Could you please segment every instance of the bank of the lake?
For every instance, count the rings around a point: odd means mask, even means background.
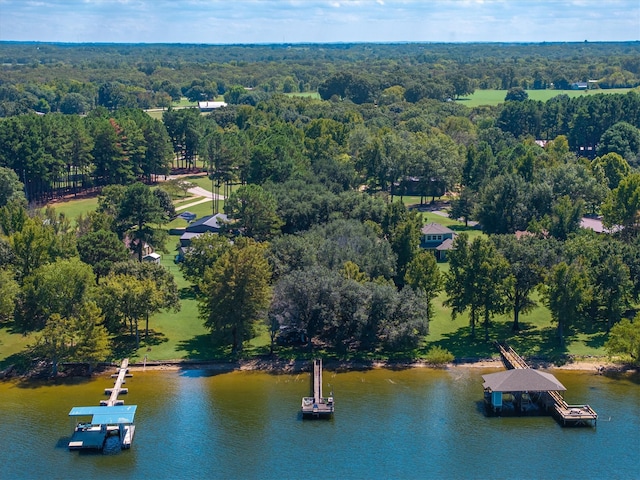
[[[626,479],[637,476],[640,441],[640,379],[637,374],[598,375],[591,371],[549,370],[567,387],[566,400],[591,404],[601,416],[596,428],[562,428],[550,417],[516,418],[487,418],[482,412],[482,374],[501,370],[498,362],[494,368],[479,367],[383,369],[379,368],[325,373],[325,387],[335,391],[336,415],[329,421],[302,421],[299,414],[300,398],[308,393],[310,385],[309,373],[277,374],[260,371],[221,371],[213,368],[134,371],[125,403],[138,405],[136,438],[132,449],[115,455],[79,454],[65,449],[74,424],[67,416],[72,405],[96,405],[110,380],[106,375],[42,382],[0,381],[0,409],[4,415],[0,427],[0,478],[155,478],[259,478],[298,479],[315,475],[342,478],[488,478],[498,476],[507,478]]]

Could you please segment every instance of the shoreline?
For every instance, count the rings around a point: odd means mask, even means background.
[[[137,362],[129,364],[129,368],[132,372],[151,371],[209,370],[227,373],[238,371],[258,371],[279,374],[291,374],[311,371],[311,362],[307,360],[252,359],[230,362],[166,361],[149,362],[145,364]],[[420,361],[354,361],[324,360],[323,365],[324,370],[339,372],[360,371],[378,369],[401,370],[417,368],[426,368],[452,370],[460,368],[470,368],[487,369],[491,368],[504,369],[504,365],[500,358],[492,359],[465,360],[441,365],[436,365]],[[531,367],[536,369],[565,370],[592,372],[597,374],[610,373],[637,372],[636,368],[598,358],[577,360],[560,365],[544,361],[534,361],[530,363]],[[104,367],[105,372],[111,367]],[[117,369],[117,364],[112,366]]]
[[[131,362],[128,367],[131,372],[158,371],[174,372],[184,370],[203,370],[224,373],[257,371],[278,375],[294,374],[310,372],[312,369],[311,360],[269,358],[265,357],[234,361],[217,361],[175,360],[140,362]],[[352,371],[365,371],[377,369],[400,370],[423,368],[445,370],[468,369],[505,369],[504,364],[500,358],[471,359],[467,358],[441,365],[432,364],[422,361],[383,361],[343,360],[329,359],[323,361],[324,370],[340,373]],[[557,370],[581,372],[591,372],[595,374],[636,374],[640,370],[635,366],[613,362],[603,357],[575,358],[561,365],[538,359],[528,361],[531,368],[545,370]],[[119,364],[115,363],[97,365],[89,375],[87,364],[66,364],[57,377],[53,378],[46,375],[43,370],[33,371],[20,375],[10,367],[0,372],[0,381],[18,379],[23,381],[38,380],[50,380],[95,377],[100,377],[112,374]]]

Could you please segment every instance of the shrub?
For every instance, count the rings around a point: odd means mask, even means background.
[[[453,354],[447,350],[441,347],[437,346],[432,346],[426,354],[425,361],[430,364],[435,365],[443,365],[452,362],[455,358]]]

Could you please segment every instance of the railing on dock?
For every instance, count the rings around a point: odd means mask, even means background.
[[[543,396],[544,407],[551,407],[563,426],[570,425],[586,425],[591,423],[595,426],[598,415],[589,405],[571,405],[566,402],[560,393],[556,391],[546,391]],[[505,343],[495,342],[504,364],[507,369],[526,369],[531,368],[523,358],[511,347]]]

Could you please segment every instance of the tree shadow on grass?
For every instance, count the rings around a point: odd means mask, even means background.
[[[7,333],[14,335],[24,335],[29,333],[29,332],[19,328],[14,321],[0,320],[0,330],[2,329],[6,329]]]
[[[457,361],[496,357],[498,353],[494,341],[506,342],[515,349],[517,353],[526,358],[539,358],[556,363],[566,360],[567,351],[566,347],[562,347],[557,340],[554,327],[540,328],[534,328],[528,323],[520,323],[521,330],[517,332],[512,331],[512,321],[500,322],[495,321],[491,326],[489,332],[489,340],[485,340],[485,333],[482,325],[477,325],[475,338],[471,337],[471,326],[464,326],[455,331],[444,335],[444,338],[434,342],[428,342],[425,348],[425,352],[433,346],[438,346],[451,352]],[[571,338],[567,338],[568,343]]]
[[[181,341],[176,345],[176,351],[183,351],[187,352],[184,358],[191,360],[228,360],[231,356],[231,350],[230,346],[224,345],[218,345],[213,342],[210,334],[202,334],[194,336],[190,339]]]
[[[182,300],[190,299],[191,300],[196,299],[196,292],[195,287],[191,286],[187,287],[180,288],[179,293],[179,298]]]
[[[601,332],[590,336],[588,340],[587,339],[584,344],[592,348],[599,348],[603,347],[607,340],[608,336],[606,332]]]
[[[156,346],[169,341],[169,340],[164,333],[160,332],[150,329],[148,336],[141,332],[141,346],[146,346],[150,347],[152,346]]]
[[[479,230],[479,227],[471,225],[450,225],[448,228],[458,233],[462,232],[466,232],[475,231]]]
[[[31,352],[27,349],[24,350],[11,355],[0,361],[0,372],[11,367],[17,372],[21,373],[25,372],[31,368],[32,364],[32,358]]]
[[[122,334],[116,336],[112,338],[112,358],[120,358],[137,357],[137,351],[135,337],[129,334]],[[142,336],[144,333],[142,331]]]
[[[434,342],[428,342],[425,347],[427,352],[433,346],[440,347],[452,353],[457,360],[470,359],[488,358],[493,356],[497,353],[491,339],[487,342],[484,337],[484,330],[476,328],[476,333],[475,338],[471,336],[471,326],[464,326],[455,331],[444,335],[442,339]]]
[[[521,324],[522,328],[519,332],[513,332],[510,337],[505,338],[505,341],[516,350],[517,353],[526,358],[535,359],[539,359],[552,362],[558,364],[565,363],[568,352],[566,346],[570,341],[570,337],[566,337],[565,346],[561,346],[556,334],[556,328],[552,326],[541,328],[532,328],[528,323]]]

